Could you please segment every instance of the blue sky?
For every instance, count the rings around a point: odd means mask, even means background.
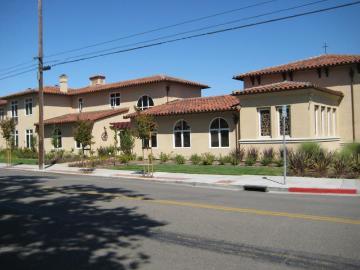
[[[323,54],[323,42],[328,42],[328,53],[360,54],[360,37],[358,30],[360,4],[339,10],[229,32],[105,57],[56,67],[45,73],[45,85],[53,85],[58,83],[58,76],[63,73],[68,74],[70,87],[79,87],[89,84],[88,78],[92,75],[100,73],[106,76],[106,81],[111,82],[158,74],[166,74],[200,82],[210,85],[210,89],[204,90],[203,95],[212,95],[229,93],[233,90],[242,88],[242,83],[231,79],[233,75],[251,70]],[[44,24],[44,54],[47,55],[143,31],[264,1],[260,0],[229,1],[207,0],[183,0],[179,1],[151,0],[104,0],[100,1],[90,0],[43,0]],[[31,65],[32,58],[37,55],[37,0],[3,0],[0,16],[0,78],[6,70],[2,69],[27,61]],[[316,1],[317,0],[278,0],[272,3],[161,31],[66,55],[51,58],[47,60],[56,60],[87,52],[141,41],[214,24],[221,23],[278,9]],[[37,86],[36,72],[32,72],[0,81],[0,96],[19,90]],[[356,0],[330,0],[312,6],[257,19],[245,21],[229,25],[233,26],[339,4],[351,2]]]

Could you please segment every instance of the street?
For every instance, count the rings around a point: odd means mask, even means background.
[[[278,269],[360,269],[360,196],[336,196],[263,193],[194,187],[181,185],[152,183],[142,180],[56,174],[0,169],[0,269]]]

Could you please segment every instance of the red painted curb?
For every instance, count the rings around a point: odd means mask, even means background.
[[[358,190],[354,189],[334,189],[316,188],[303,188],[291,187],[293,188],[288,188],[288,192],[294,192],[313,193],[324,193],[341,194],[356,194]]]

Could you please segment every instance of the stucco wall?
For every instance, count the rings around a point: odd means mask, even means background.
[[[153,153],[157,159],[161,152],[174,155],[179,154],[189,158],[193,154],[201,154],[206,152],[210,152],[217,156],[227,154],[236,147],[235,134],[235,125],[233,119],[233,115],[237,112],[219,112],[217,113],[207,113],[191,114],[171,116],[164,116],[155,118],[158,124],[158,136],[157,134],[158,147],[153,149]],[[223,148],[210,148],[209,126],[211,121],[217,117],[222,117],[227,121],[230,130],[229,135],[229,147]],[[188,122],[191,128],[191,148],[175,148],[174,145],[173,129],[176,122],[182,119]],[[135,151],[137,155],[141,155],[142,149],[141,141],[136,139]]]
[[[290,105],[291,124],[290,125],[290,135],[287,139],[290,145],[292,144],[297,145],[303,142],[310,141],[315,141],[330,147],[331,149],[339,147],[340,140],[337,131],[335,135],[331,132],[327,133],[328,128],[327,114],[325,114],[324,123],[324,128],[326,133],[315,135],[315,106],[319,106],[319,112],[322,106],[327,110],[328,108],[332,111],[333,109],[337,110],[339,101],[337,97],[311,89],[307,89],[298,91],[262,94],[245,96],[240,96],[240,145],[246,147],[256,146],[262,149],[268,147],[277,147],[282,144],[282,137],[279,130],[280,126],[280,119],[279,114],[276,108],[282,105]],[[260,137],[260,130],[258,108],[270,108],[271,114],[271,137]],[[336,119],[335,125],[338,130],[338,119]],[[318,127],[320,130],[320,115],[318,121]],[[329,120],[332,121],[332,113]],[[328,142],[334,142],[330,145]],[[333,122],[331,122],[330,130]]]

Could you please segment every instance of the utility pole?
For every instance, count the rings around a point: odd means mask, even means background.
[[[44,104],[43,83],[43,36],[42,13],[42,0],[38,0],[38,89],[39,123],[38,127],[39,145],[39,149],[38,158],[39,170],[44,170],[44,132],[43,109]]]
[[[282,122],[283,144],[283,161],[284,165],[283,170],[283,175],[284,185],[286,184],[287,170],[287,158],[286,141],[286,133],[285,135],[286,128],[285,130],[286,118],[288,117],[287,112],[287,107],[288,106],[284,105],[282,107]]]

